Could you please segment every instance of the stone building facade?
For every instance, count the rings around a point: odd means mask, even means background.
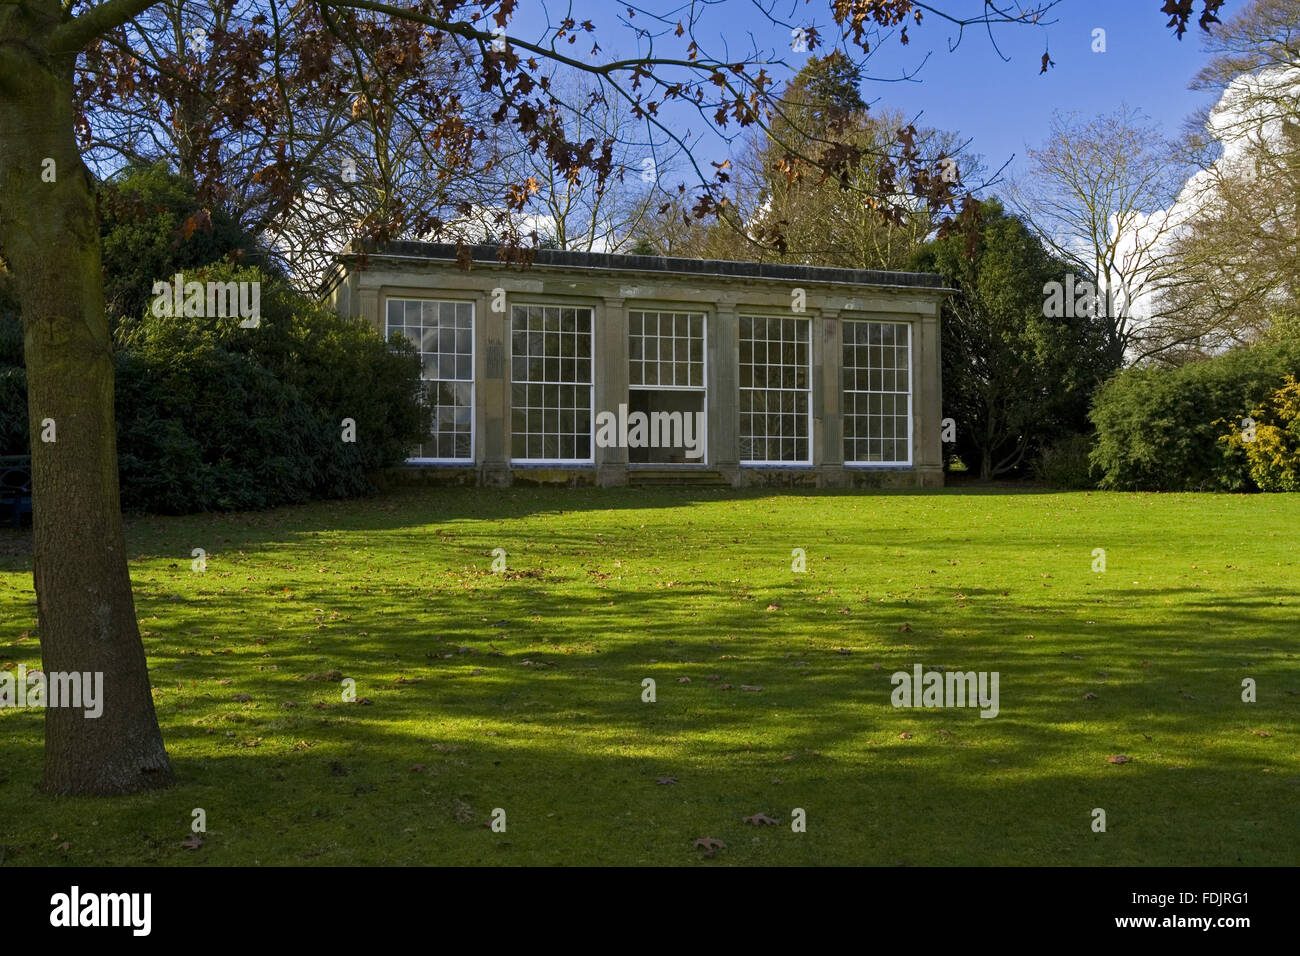
[[[827,487],[932,487],[942,485],[939,307],[948,292],[937,275],[539,250],[527,268],[499,263],[496,248],[472,247],[459,263],[454,245],[391,243],[364,256],[344,253],[321,291],[341,313],[363,317],[382,333],[407,335],[421,353],[430,401],[436,406],[433,431],[401,471],[415,480],[500,486],[518,483],[619,485],[669,483]]]

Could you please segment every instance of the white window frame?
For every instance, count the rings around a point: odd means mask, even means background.
[[[436,304],[449,303],[458,306],[468,304],[470,311],[470,379],[428,379],[424,377],[423,356],[430,353],[423,352],[422,343],[412,343],[421,357],[421,382],[435,383],[441,381],[447,381],[470,385],[470,454],[468,458],[416,457],[404,459],[409,464],[424,464],[470,466],[477,462],[477,385],[475,370],[477,366],[476,338],[477,328],[477,310],[474,300],[410,295],[387,295],[384,300],[383,314],[386,341],[389,336],[388,311],[390,302],[414,302]],[[429,437],[434,437],[435,433],[430,430]],[[403,337],[410,341],[404,333]]]
[[[849,395],[877,395],[906,396],[906,460],[882,461],[850,461],[846,453],[844,463],[846,468],[881,469],[891,469],[911,467],[913,463],[913,451],[915,420],[913,399],[915,374],[913,323],[904,320],[856,318],[843,320],[840,340],[841,358],[841,391],[842,425],[849,417],[845,397]],[[880,325],[900,326],[906,329],[907,378],[908,386],[906,392],[896,391],[847,389],[843,387],[843,364],[844,334],[849,324]],[[841,431],[842,450],[846,437],[842,426]],[[856,417],[870,419],[869,415]],[[897,343],[890,348],[898,348]]]
[[[672,464],[640,463],[629,463],[629,468],[636,469],[702,467],[708,466],[709,371],[708,348],[709,314],[704,311],[653,306],[626,309],[629,347],[629,391],[677,391],[701,393],[704,428],[700,438],[704,452],[703,456],[698,460]],[[642,315],[642,338],[644,342],[644,318],[645,314],[665,315],[685,315],[689,317],[700,316],[702,325],[702,355],[701,370],[702,384],[698,386],[635,385],[631,384],[631,361],[630,352],[631,330],[631,316],[634,312]],[[690,363],[688,347],[688,373]],[[691,341],[688,328],[688,343]],[[657,340],[662,337],[656,335]]]
[[[536,385],[547,387],[580,386],[584,383],[566,382],[536,382],[530,381],[516,382],[513,375],[514,344],[513,331],[514,308],[573,309],[588,312],[590,317],[590,382],[585,385],[589,390],[589,412],[588,435],[591,457],[583,459],[555,458],[509,458],[511,465],[564,467],[571,466],[591,466],[595,464],[595,380],[597,373],[596,310],[593,306],[568,303],[527,301],[508,303],[506,332],[510,339],[508,359],[508,412],[510,416],[510,428],[508,432],[509,450],[513,452],[513,441],[515,433],[513,426],[513,387],[517,384],[525,386]],[[525,419],[528,413],[525,405]]]
[[[759,388],[738,384],[737,399],[737,408],[738,423],[744,412],[739,399],[744,391],[758,392],[791,392],[795,394],[804,393],[807,397],[807,458],[795,460],[739,459],[741,467],[769,467],[802,468],[812,466],[814,453],[813,378],[813,345],[814,333],[812,317],[758,312],[741,312],[737,314],[738,325],[745,319],[780,319],[804,323],[808,331],[807,342],[807,383],[805,389]],[[743,440],[744,432],[743,427],[737,429],[737,446]],[[743,364],[737,357],[737,375],[742,374]],[[743,332],[738,328],[737,345],[743,340]]]

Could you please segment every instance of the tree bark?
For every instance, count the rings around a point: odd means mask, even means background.
[[[91,178],[76,149],[72,82],[76,53],[51,54],[44,46],[59,16],[58,2],[41,1],[5,7],[0,16],[0,244],[13,269],[22,313],[33,465],[34,573],[42,664],[45,672],[102,673],[102,715],[92,719],[83,708],[46,707],[44,790],[55,795],[122,794],[169,785],[174,779],[154,710],[144,649],[136,621],[121,520],[115,434],[112,351],[104,309],[99,236]]]

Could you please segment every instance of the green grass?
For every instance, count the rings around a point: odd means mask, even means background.
[[[1294,864],[1300,849],[1298,732],[1300,624],[1300,496],[1049,494],[988,490],[924,493],[744,493],[703,490],[454,490],[404,490],[381,498],[241,515],[142,519],[128,524],[128,547],[159,717],[180,783],[167,792],[118,799],[51,799],[38,794],[43,734],[39,710],[0,710],[0,855],[7,864],[687,864],[704,859],[692,841],[710,835],[728,845],[707,864]],[[977,709],[893,709],[889,674],[919,664],[1000,673],[1000,715],[982,720]],[[0,532],[0,666],[39,664],[27,534]],[[205,809],[208,830],[200,850],[182,849],[194,807]],[[344,704],[338,682],[303,679],[336,670],[371,704]],[[498,806],[508,815],[504,834],[481,826]],[[782,823],[755,829],[741,819],[761,811]],[[507,550],[507,573],[491,573],[492,548]],[[1241,702],[1244,677],[1258,681],[1258,703]],[[794,547],[807,549],[807,573],[791,573]],[[194,547],[209,553],[204,574],[189,569]],[[807,833],[790,830],[794,807],[807,811]],[[1107,810],[1107,833],[1090,829],[1095,807]],[[657,703],[641,701],[645,677],[657,681]],[[1093,573],[1093,548],[1105,548],[1107,571]]]

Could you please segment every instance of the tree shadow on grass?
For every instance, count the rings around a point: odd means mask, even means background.
[[[790,575],[782,516],[695,538],[627,528],[615,544],[594,541],[596,530],[516,524],[510,510],[488,509],[504,526],[493,530],[463,501],[445,506],[452,518],[425,521],[439,504],[417,495],[400,514],[357,515],[336,530],[312,508],[292,520],[180,519],[134,526],[132,541],[178,557],[137,568],[137,598],[161,723],[182,783],[172,792],[110,804],[32,800],[41,743],[34,723],[0,739],[0,820],[0,841],[33,862],[67,862],[41,841],[70,827],[107,862],[690,862],[692,839],[710,834],[729,842],[715,863],[1253,863],[1293,860],[1298,838],[1287,819],[1296,796],[1295,717],[1300,695],[1284,586],[1134,587],[1089,592],[1076,582],[1054,587],[979,583],[988,573],[949,568],[956,529],[928,535],[874,529],[868,543],[831,528],[804,577]],[[891,674],[916,665],[1000,672],[1000,713],[891,707]],[[1004,562],[1045,552],[1044,532],[996,529],[974,545],[983,559]],[[205,851],[176,851],[196,805],[214,821]],[[879,562],[844,585],[817,560]],[[115,806],[97,837],[66,808]],[[216,538],[206,575],[188,571],[188,548]],[[493,538],[508,544],[510,576],[488,572]],[[511,819],[505,835],[477,826],[499,805]],[[761,810],[784,823],[755,831],[738,818]],[[344,704],[338,679],[347,676],[368,704]],[[783,825],[797,805],[810,813],[805,835]],[[1240,702],[1241,678],[1259,682],[1259,704]],[[1091,832],[1092,808],[1111,814],[1108,834]],[[543,514],[546,495],[532,491],[523,516]],[[884,560],[900,549],[911,556],[900,570]],[[656,702],[643,701],[645,678],[656,680]],[[734,534],[743,544],[733,556],[722,545]]]

